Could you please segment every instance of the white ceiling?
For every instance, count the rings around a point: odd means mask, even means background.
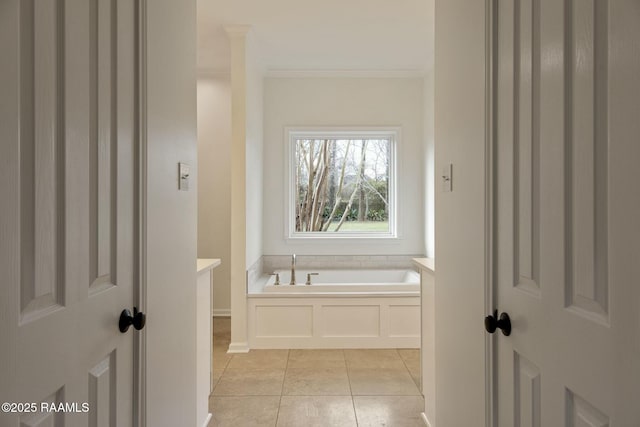
[[[262,63],[269,70],[349,70],[386,71],[390,70],[423,71],[431,67],[433,51],[433,0],[198,0],[198,68],[223,70],[229,67],[229,44],[222,25],[249,25]]]

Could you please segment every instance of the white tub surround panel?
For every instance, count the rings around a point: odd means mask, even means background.
[[[391,297],[382,295],[358,296],[343,294],[339,296],[319,297],[299,294],[295,296],[277,295],[271,298],[251,296],[248,299],[249,340],[251,349],[304,348],[418,348],[420,344],[420,303],[419,296],[406,297],[400,296]]]
[[[208,409],[208,398],[212,390],[213,382],[213,376],[211,370],[212,340],[212,320],[211,313],[212,301],[211,297],[212,293],[212,289],[213,269],[221,264],[221,259],[197,259],[196,317],[196,376],[197,380],[196,387],[196,402],[197,426],[207,426],[212,416]]]
[[[417,258],[413,260],[415,264],[420,270],[421,280],[421,300],[422,304],[421,317],[422,332],[421,351],[421,377],[422,391],[425,401],[425,410],[423,414],[423,419],[431,426],[435,425],[435,377],[436,373],[435,358],[435,260],[431,258]]]
[[[410,256],[402,255],[392,256],[366,255],[328,256],[306,255],[297,257],[296,270],[296,286],[290,286],[291,255],[262,256],[261,265],[265,274],[256,276],[257,264],[248,273],[248,323],[249,347],[254,349],[267,348],[418,348],[420,344],[420,287],[417,269]],[[275,277],[267,275],[273,272],[279,272],[281,285],[274,286]],[[307,273],[320,273],[311,277],[312,285],[306,286]]]
[[[290,285],[290,270],[279,270],[281,285],[275,285],[275,276],[265,276],[263,288],[249,295],[249,342],[251,348],[417,348],[420,344],[420,311],[419,276],[414,270],[300,270],[296,272],[297,285]],[[319,273],[315,276],[311,276],[313,285],[306,285],[307,273]]]

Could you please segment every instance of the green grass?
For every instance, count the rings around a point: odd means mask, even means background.
[[[338,232],[346,231],[349,232],[351,231],[356,232],[389,232],[389,225],[387,221],[345,221]],[[333,222],[327,231],[334,231],[339,222]]]

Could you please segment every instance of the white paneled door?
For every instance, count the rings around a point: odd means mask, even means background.
[[[498,0],[497,4],[496,91],[495,272],[498,310],[509,313],[513,330],[508,337],[496,331],[497,417],[499,426],[640,426],[640,6],[638,0]]]
[[[137,239],[136,70],[136,13],[134,0],[4,0],[0,2],[0,186],[2,196],[0,222],[0,401],[16,404],[2,407],[1,426],[129,426],[133,424],[133,356],[134,328],[123,334],[117,329],[121,310],[132,308],[137,272]]]

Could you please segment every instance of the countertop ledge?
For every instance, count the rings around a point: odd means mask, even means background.
[[[413,258],[413,263],[421,269],[427,270],[432,272],[435,273],[435,260],[431,258]]]
[[[201,258],[197,259],[197,272],[198,274],[211,270],[215,268],[221,264],[221,260],[219,259],[199,259]]]

